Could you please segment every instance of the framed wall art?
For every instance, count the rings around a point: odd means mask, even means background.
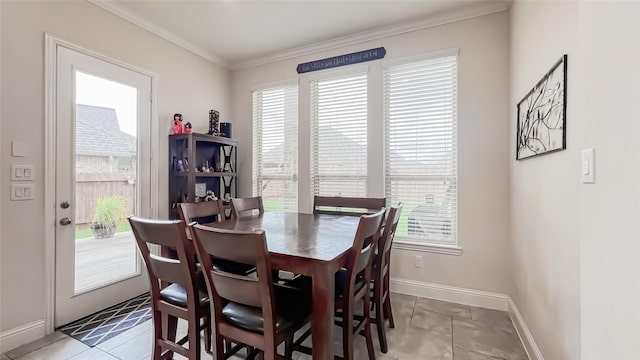
[[[516,151],[516,160],[523,159],[566,149],[566,93],[567,71],[567,55],[565,54],[555,63],[551,69],[517,105],[517,128]]]

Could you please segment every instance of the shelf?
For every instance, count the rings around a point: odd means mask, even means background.
[[[200,172],[194,172],[195,177],[233,177],[237,176],[237,173],[233,172],[212,172],[208,173]],[[190,174],[187,172],[175,172],[171,173],[172,176],[185,177],[186,177]]]
[[[221,177],[225,176],[228,177],[237,176],[237,173],[233,172],[212,172],[208,173],[200,172],[195,172],[195,176],[198,177]]]
[[[238,171],[232,171],[200,172],[196,165],[204,166],[215,165],[220,169],[237,170],[237,141],[230,138],[193,133],[191,134],[177,134],[169,135],[169,192],[168,201],[171,217],[177,219],[176,204],[182,202],[195,202],[195,192],[196,184],[206,184],[206,191],[213,191],[218,198],[231,198],[236,196],[238,185]],[[182,161],[183,166],[188,164],[188,169],[184,171],[174,171],[182,168],[178,165],[178,161]]]
[[[194,133],[190,134],[186,134],[173,134],[169,135],[170,140],[185,140],[191,137],[194,141],[199,142],[211,142],[226,145],[233,146],[237,145],[237,141],[233,139],[225,137],[215,136],[204,134]]]

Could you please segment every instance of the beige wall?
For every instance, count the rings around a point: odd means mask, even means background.
[[[160,217],[167,217],[167,182],[167,165],[162,154],[167,154],[167,136],[171,127],[173,113],[181,111],[186,121],[192,121],[194,132],[204,132],[208,129],[208,109],[220,110],[222,121],[228,120],[230,108],[229,99],[230,73],[197,56],[87,2],[14,2],[0,1],[1,79],[1,125],[0,208],[2,215],[0,254],[0,332],[42,319],[44,314],[44,115],[44,33],[48,32],[87,48],[155,73],[158,77],[157,105],[159,128],[159,141]],[[9,202],[9,164],[35,164],[35,199],[31,201]],[[28,145],[28,155],[23,158],[11,157],[11,141],[25,141]]]
[[[582,360],[634,360],[640,358],[640,305],[640,151],[637,146],[640,133],[640,2],[580,2],[578,23],[580,60],[576,83],[571,88],[580,93],[579,107],[572,116],[572,122],[579,122],[580,132],[583,137],[578,144],[579,149],[594,147],[596,151],[596,185],[578,185],[580,193],[579,212],[581,288],[581,338]],[[572,161],[576,170],[579,166],[577,157]]]
[[[637,340],[640,323],[640,268],[637,261],[640,250],[640,153],[635,147],[640,128],[640,2],[537,2],[517,1],[511,7],[512,63],[511,103],[516,104],[562,54],[568,53],[567,150],[533,159],[511,163],[511,231],[513,270],[516,285],[513,297],[545,359],[627,360],[640,358],[640,344]],[[580,151],[592,147],[596,150],[596,184],[582,184],[580,180]],[[512,133],[516,122],[514,110],[511,121]]]
[[[576,51],[578,6],[576,2],[523,2],[514,2],[511,9],[511,101],[509,105],[511,118],[511,134],[516,134],[516,105],[563,54],[568,54],[567,117],[567,150],[530,159],[515,161],[515,137],[511,137],[509,164],[511,169],[511,231],[513,274],[516,289],[512,297],[534,337],[545,359],[578,359],[580,340],[579,246],[578,211],[579,149],[576,144],[580,119],[575,114],[578,104],[575,67],[579,60]]]
[[[251,137],[252,107],[251,88],[256,85],[298,78],[295,69],[299,63],[381,46],[387,49],[386,59],[395,59],[459,47],[459,242],[464,251],[463,256],[457,256],[399,250],[394,250],[393,277],[503,293],[510,293],[510,275],[508,259],[508,169],[510,132],[508,124],[509,112],[509,17],[507,12],[490,15],[324,52],[239,71],[232,72],[232,108],[234,115],[234,136],[241,141],[240,170],[243,174],[251,174]],[[308,86],[304,86],[307,78],[301,75],[299,119],[300,148],[308,148],[309,108],[304,99],[308,99]],[[299,166],[301,210],[310,210],[308,191],[308,164],[301,160]],[[246,195],[251,193],[251,176],[242,176],[240,193]],[[415,254],[423,255],[425,267],[418,269],[413,266]],[[381,83],[373,80],[369,86],[373,93],[382,94]],[[379,62],[369,62],[371,72],[380,71]],[[299,159],[309,159],[308,150],[302,150]]]

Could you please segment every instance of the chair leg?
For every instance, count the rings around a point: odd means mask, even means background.
[[[353,327],[353,310],[351,304],[347,303],[343,311],[343,322],[342,326],[343,334],[343,360],[354,360],[353,351],[353,344],[354,340]]]
[[[382,290],[382,292],[384,295],[384,304],[386,316],[385,318],[388,318],[390,324],[390,328],[394,328],[395,326],[393,317],[391,304],[390,299],[390,287],[389,283],[390,281],[390,277],[389,273],[387,273],[384,278],[384,286]]]
[[[215,329],[213,329],[213,338],[214,342],[212,350],[212,358],[216,360],[224,360],[225,358],[225,352],[226,344],[230,344],[229,343],[228,341],[223,341],[223,339],[220,335],[215,332]]]
[[[172,342],[176,342],[176,337],[178,318],[170,315],[168,315],[167,318],[167,340]],[[173,353],[174,352],[170,351],[164,356],[169,359],[173,358]]]
[[[199,320],[197,316],[193,310],[190,314],[188,321],[188,349],[189,359],[193,359],[200,360],[201,356],[200,331]]]
[[[373,298],[371,301],[372,306],[369,307],[375,309],[375,318],[373,321],[376,326],[380,346],[382,353],[387,353],[388,349],[386,337],[385,324],[384,317],[385,313],[383,305],[383,287],[382,281],[376,281],[374,285]]]
[[[364,323],[365,321],[364,329],[365,337],[369,359],[370,360],[375,360],[375,351],[373,345],[371,330],[370,316],[370,312],[369,308],[370,304],[370,298],[368,292],[364,297],[363,312],[364,310]]]
[[[384,309],[388,319],[389,320],[390,328],[395,328],[394,320],[392,310],[390,299],[390,295],[388,292],[387,295],[385,299],[384,300]]]
[[[381,351],[384,353],[388,353],[388,348],[386,336],[386,331],[385,326],[384,315],[383,313],[385,312],[381,302],[378,302],[375,307],[375,323],[378,335],[379,342]]]
[[[212,336],[211,325],[212,327],[211,320],[211,316],[206,316],[204,319],[205,344],[205,350],[207,353],[211,353],[212,349]]]
[[[154,360],[158,360],[162,359],[162,348],[159,344],[159,340],[163,339],[162,316],[161,312],[154,312],[153,316],[154,328],[154,335],[153,344],[152,357]]]
[[[272,349],[265,349],[262,353],[261,359],[266,360],[276,360],[277,357],[277,353],[275,348],[270,348]]]

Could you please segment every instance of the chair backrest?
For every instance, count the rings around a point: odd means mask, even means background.
[[[258,197],[244,198],[232,198],[231,201],[232,214],[232,218],[237,218],[241,217],[250,211],[257,210],[259,215],[263,215],[264,211],[262,199],[259,195]]]
[[[401,202],[396,206],[390,208],[387,212],[386,218],[382,235],[381,235],[378,246],[378,255],[375,259],[377,267],[383,275],[387,271],[388,264],[390,263],[391,247],[404,204]]]
[[[180,220],[167,221],[146,219],[130,215],[128,219],[135,237],[138,247],[147,268],[151,284],[151,293],[155,302],[159,299],[160,281],[179,284],[186,290],[188,295],[195,296],[197,287],[195,280],[195,254],[188,242],[185,223]],[[151,253],[149,245],[156,245],[173,249],[177,254],[178,259],[165,257]]]
[[[355,216],[360,216],[366,214],[371,214],[386,206],[386,198],[368,198],[346,197],[336,197],[314,196],[314,203],[313,214],[320,214],[344,215]]]
[[[201,224],[204,224],[214,222],[219,222],[225,220],[225,216],[223,204],[221,199],[213,201],[206,201],[195,203],[180,203],[179,208],[180,218],[187,224],[195,221]]]
[[[361,216],[359,222],[352,247],[350,251],[349,260],[347,266],[347,274],[349,278],[349,286],[350,292],[349,296],[353,296],[355,289],[355,284],[358,274],[364,273],[365,284],[368,284],[371,278],[371,266],[373,258],[373,252],[378,243],[385,212],[385,209],[381,209],[373,214]]]
[[[264,320],[264,327],[265,335],[269,332],[275,333],[275,305],[271,266],[267,249],[265,232],[262,230],[254,232],[227,230],[208,227],[192,223],[190,227],[193,235],[198,257],[202,266],[210,296],[213,301],[212,308],[215,313],[214,318],[218,322],[222,317],[221,312],[224,304],[229,301],[255,307],[261,308]],[[257,276],[247,276],[226,272],[212,265],[214,260],[227,260],[252,265],[256,267]]]

